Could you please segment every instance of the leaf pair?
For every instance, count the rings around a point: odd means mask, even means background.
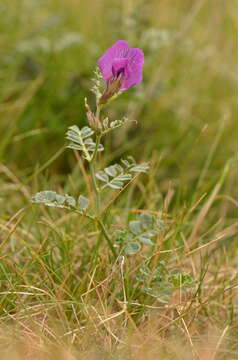
[[[141,284],[141,290],[148,295],[156,298],[163,303],[167,303],[176,289],[181,289],[185,290],[192,287],[196,283],[192,276],[186,273],[182,269],[177,269],[169,270],[169,265],[164,262],[165,261],[160,261],[157,266],[157,268],[152,270],[146,265],[141,267],[136,277],[137,281]]]
[[[161,219],[159,222],[155,216],[148,214],[144,213],[139,216],[137,220],[130,221],[128,225],[128,229],[124,230],[119,230],[114,233],[114,238],[115,236],[117,242],[121,244],[125,253],[129,255],[133,255],[137,253],[142,249],[142,245],[150,246],[154,245],[153,238],[160,232],[162,225]]]
[[[108,167],[96,173],[96,177],[105,184],[101,187],[101,191],[102,190],[107,187],[117,190],[122,189],[124,185],[124,183],[131,180],[133,176],[133,173],[142,173],[147,171],[149,167],[147,163],[141,164],[136,164],[135,160],[131,157],[130,157],[126,160],[122,159],[121,161],[122,165],[118,164],[115,164]]]
[[[66,194],[67,195],[62,195],[58,194],[54,191],[41,191],[43,192],[39,192],[32,197],[32,202],[36,203],[40,203],[50,207],[67,208],[67,209],[72,208],[77,208],[81,211],[85,211],[87,209],[89,202],[89,200],[85,197],[81,195],[79,197],[77,202],[73,197]]]
[[[91,128],[86,126],[81,129],[77,128],[79,127],[75,125],[70,127],[69,128],[66,134],[66,138],[71,141],[69,145],[67,147],[71,149],[78,150],[83,152],[83,156],[87,161],[91,161],[92,157],[92,153],[95,151],[96,145],[91,136],[95,133],[94,132]],[[103,145],[99,144],[97,151],[103,151],[104,149]]]
[[[122,119],[118,120],[116,120],[109,122],[109,120],[110,119],[106,118],[102,121],[103,128],[103,132],[102,133],[103,135],[109,132],[122,126],[129,121],[127,117],[123,117]]]

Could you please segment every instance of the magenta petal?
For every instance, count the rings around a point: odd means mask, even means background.
[[[128,57],[128,66],[130,70],[130,76],[127,78],[125,78],[121,86],[121,90],[125,90],[131,87],[132,86],[139,84],[142,80],[142,71],[144,63],[144,54],[142,50],[138,48],[132,48],[129,50]]]
[[[107,80],[112,76],[112,66],[114,59],[125,58],[129,50],[129,46],[127,42],[123,40],[118,40],[114,45],[105,52],[103,56],[99,58],[98,63],[98,65],[100,69],[104,79]]]

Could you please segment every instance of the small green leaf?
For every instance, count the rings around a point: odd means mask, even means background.
[[[69,207],[74,207],[76,206],[76,202],[74,198],[66,194],[67,195],[60,195],[53,191],[41,191],[43,192],[39,192],[32,197],[32,202],[37,203],[41,203],[47,206],[54,207],[66,208]]]
[[[104,170],[106,173],[107,174],[112,177],[115,177],[117,174],[117,164],[113,165],[112,165],[104,169]]]
[[[57,194],[56,195],[55,201],[59,204],[63,204],[67,201],[66,200],[65,196],[64,196]]]
[[[136,220],[134,221],[130,221],[129,224],[129,228],[132,233],[136,235],[140,234],[141,230],[141,225],[140,221]]]
[[[123,186],[123,182],[117,181],[115,178],[115,180],[113,179],[112,181],[107,184],[106,185],[111,188],[115,190],[118,190],[122,188]]]
[[[109,120],[107,116],[104,120],[103,118],[103,126],[104,128],[108,128],[109,122]]]
[[[109,180],[109,178],[107,174],[102,170],[96,173],[96,177],[100,180],[107,183]]]
[[[65,197],[65,201],[66,205],[71,206],[69,207],[74,207],[76,206],[76,202],[74,198],[73,197],[66,194],[64,197]]]
[[[117,171],[119,174],[123,173],[124,171],[123,167],[119,164],[115,164]]]
[[[87,138],[93,135],[94,133],[94,132],[90,127],[86,126],[82,128],[81,131],[83,139],[86,138]]]
[[[113,120],[110,124],[111,129],[112,128],[116,126],[117,126],[118,123],[116,119],[114,122]]]
[[[132,179],[132,175],[130,174],[122,174],[116,177],[118,178],[115,178],[119,181],[130,181]]]
[[[140,173],[140,172],[143,173],[147,172],[149,168],[148,164],[144,163],[145,164],[140,164],[133,166],[130,170],[131,172]]]
[[[145,229],[149,229],[153,228],[154,222],[154,216],[150,214],[146,213],[142,213],[140,216],[140,221],[142,225],[143,228]]]
[[[74,144],[75,143],[71,143],[66,147],[74,150],[82,151],[83,149],[84,148],[80,145]]]
[[[128,242],[125,247],[124,250],[125,253],[129,255],[133,255],[137,253],[141,250],[141,246],[139,242]]]
[[[153,242],[150,240],[151,239],[142,235],[138,237],[138,240],[142,243],[146,245],[153,245]]]
[[[84,197],[85,196],[80,195],[78,199],[78,201],[79,209],[83,211],[86,210],[89,204],[89,202],[88,198]]]
[[[104,150],[104,146],[101,144],[99,144],[98,147],[97,151],[100,152],[102,152]]]

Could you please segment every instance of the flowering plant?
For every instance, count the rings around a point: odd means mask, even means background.
[[[165,261],[158,261],[156,269],[151,268],[149,259],[153,257],[157,245],[155,240],[156,236],[164,227],[163,221],[147,211],[138,212],[141,214],[132,220],[123,228],[113,231],[105,222],[109,207],[111,207],[114,201],[133,180],[138,173],[145,173],[149,167],[147,163],[137,164],[135,160],[130,156],[125,159],[121,159],[120,163],[112,164],[103,169],[99,169],[98,158],[98,152],[104,152],[103,137],[122,126],[128,121],[125,117],[120,120],[110,120],[102,117],[102,109],[121,92],[141,83],[144,58],[143,51],[136,48],[130,48],[126,41],[118,40],[98,61],[99,70],[95,71],[94,85],[92,89],[96,98],[95,112],[92,110],[85,99],[86,116],[89,124],[80,129],[77,125],[70,126],[65,136],[69,141],[68,148],[80,153],[88,165],[93,193],[94,206],[85,195],[80,194],[77,199],[67,194],[62,195],[50,190],[39,192],[31,199],[35,203],[40,203],[52,207],[63,208],[85,218],[95,225],[98,238],[92,250],[97,255],[100,248],[102,237],[106,240],[111,253],[115,260],[120,258],[122,267],[124,263],[124,255],[130,256],[139,252],[144,248],[154,250],[149,253],[144,265],[138,269],[138,273],[134,280],[140,288],[142,292],[150,297],[156,297],[161,303],[166,303],[176,289],[181,287],[188,288],[193,284],[192,277],[178,269],[168,270]],[[104,205],[105,199],[104,194],[105,190],[117,192],[106,206]],[[103,79],[105,84],[100,86]]]
[[[122,126],[127,122],[127,118],[112,121],[107,118],[101,119],[101,111],[104,106],[122,91],[126,90],[142,81],[142,72],[144,61],[144,55],[142,50],[137,48],[130,48],[127,42],[123,40],[118,40],[111,48],[110,47],[98,61],[99,71],[96,71],[93,90],[96,96],[96,104],[95,111],[92,111],[85,98],[85,105],[87,118],[89,126],[85,126],[80,129],[76,125],[70,126],[65,136],[69,141],[68,148],[81,152],[82,156],[89,165],[89,169],[94,196],[94,209],[91,208],[89,199],[83,195],[79,195],[78,200],[68,195],[61,195],[49,190],[37,193],[31,200],[35,203],[42,203],[48,206],[63,208],[76,213],[92,221],[104,236],[115,259],[120,253],[133,254],[138,253],[143,245],[151,246],[153,243],[152,239],[157,233],[161,224],[158,224],[153,216],[148,214],[143,214],[137,219],[130,222],[126,230],[109,233],[104,223],[104,209],[102,209],[102,195],[105,189],[116,190],[120,194],[124,187],[134,179],[135,174],[147,172],[148,168],[148,163],[137,164],[133,158],[121,159],[120,163],[112,164],[103,169],[99,170],[97,164],[98,153],[105,151],[102,142],[102,138],[110,132]],[[106,82],[102,89],[101,82],[102,78]]]

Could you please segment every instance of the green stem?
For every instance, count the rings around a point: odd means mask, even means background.
[[[94,153],[91,161],[89,165],[91,178],[92,178],[92,182],[93,188],[95,195],[95,199],[96,211],[97,215],[99,214],[100,210],[100,193],[99,189],[97,185],[95,173],[95,162],[97,151],[97,142],[99,145],[100,140],[100,136],[97,136],[95,152]]]
[[[92,156],[91,161],[91,163],[94,163],[98,152],[99,144],[100,146],[101,135],[96,135],[96,142],[95,149]]]
[[[107,241],[109,247],[113,254],[116,259],[117,257],[117,253],[114,247],[110,237],[107,232],[105,227],[102,221],[98,219],[98,223],[104,236]]]
[[[114,247],[110,237],[106,230],[106,229],[103,222],[99,219],[100,213],[100,205],[101,201],[100,194],[100,190],[97,184],[97,182],[95,174],[95,162],[97,158],[98,149],[100,144],[101,134],[97,134],[96,137],[96,143],[94,152],[89,163],[91,179],[92,179],[92,183],[93,189],[95,196],[96,218],[96,221],[99,226],[101,230],[101,232],[105,238],[112,253],[115,258],[117,258],[117,253]],[[97,106],[96,114],[96,118],[100,121],[100,106]],[[97,249],[98,249],[100,243],[100,239],[98,240]]]
[[[100,105],[97,105],[96,112],[96,117],[98,120],[99,122],[100,120],[100,115],[101,109]]]
[[[96,135],[96,142],[95,149],[92,156],[91,160],[89,164],[90,169],[90,173],[92,180],[93,189],[95,194],[95,202],[97,216],[99,214],[100,210],[100,192],[98,187],[97,184],[95,173],[95,162],[97,157],[98,149],[98,148],[100,144],[101,135]],[[96,118],[100,121],[100,108],[101,107],[97,106],[96,114]]]

